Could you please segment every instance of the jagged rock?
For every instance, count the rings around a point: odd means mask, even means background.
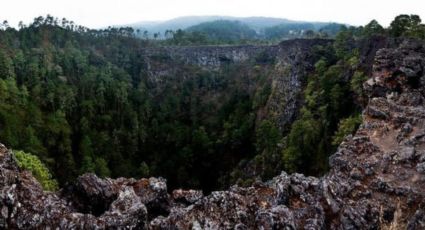
[[[369,107],[365,110],[365,114],[366,114],[373,118],[382,119],[386,119],[388,118],[388,114],[373,107]]]
[[[79,177],[74,185],[67,192],[70,197],[69,199],[72,203],[75,208],[80,211],[84,213],[90,213],[96,215],[100,215],[106,211],[114,200],[116,200],[119,192],[110,179],[102,179],[93,174],[86,174]]]
[[[421,163],[416,166],[416,170],[420,173],[425,174],[425,162],[423,163]]]
[[[423,210],[418,210],[411,219],[408,224],[407,229],[411,230],[416,229],[425,229],[425,211]]]
[[[425,229],[425,133],[425,115],[424,84],[425,52],[424,43],[408,40],[398,47],[380,50],[376,56],[372,79],[364,84],[371,99],[365,113],[362,124],[355,135],[346,139],[330,159],[331,170],[321,178],[307,177],[300,174],[289,175],[284,172],[267,182],[258,182],[247,188],[235,186],[226,191],[217,191],[205,196],[198,190],[177,190],[168,195],[165,180],[161,178],[139,179],[102,179],[92,174],[81,176],[73,185],[57,193],[43,192],[39,184],[30,173],[20,169],[16,164],[11,154],[4,146],[0,145],[0,228],[21,229],[57,228],[64,229],[268,229]]]
[[[142,202],[140,197],[136,195],[133,187],[125,187],[121,192],[120,190],[118,197],[111,205],[111,209],[103,215],[103,219],[110,220],[106,225],[107,227],[126,226],[124,227],[131,226],[134,228],[144,228],[146,227],[148,212],[145,206]]]
[[[199,200],[203,197],[203,192],[199,190],[187,190],[177,189],[172,192],[172,199],[176,202],[181,202],[185,204],[192,204]]]

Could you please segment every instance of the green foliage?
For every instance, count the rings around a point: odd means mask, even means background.
[[[49,170],[40,160],[37,156],[21,151],[14,151],[13,153],[16,159],[19,166],[20,167],[24,169],[29,170],[33,175],[40,183],[45,190],[50,191],[54,191],[58,189],[58,184],[56,180],[52,178],[52,176],[49,171]]]
[[[302,172],[309,175],[315,175],[323,173],[327,170],[327,159],[329,155],[335,151],[334,139],[333,137],[338,127],[340,120],[356,112],[356,108],[352,100],[350,99],[352,92],[343,76],[346,70],[357,67],[358,57],[358,53],[350,44],[347,40],[353,39],[349,31],[343,30],[341,35],[337,35],[337,39],[334,44],[336,55],[343,59],[332,65],[333,60],[331,55],[323,56],[315,65],[315,74],[309,77],[304,93],[305,105],[301,110],[300,118],[294,122],[287,137],[286,146],[282,152],[282,158],[284,169],[290,172]],[[353,78],[354,83],[357,88],[363,78],[358,72]]]
[[[332,23],[325,24],[309,23],[285,23],[275,26],[266,28],[264,32],[266,39],[285,39],[298,38],[302,37],[304,38],[325,37],[333,37],[340,31],[342,24]]]
[[[248,26],[238,21],[218,20],[219,21],[208,22],[202,23],[188,28],[187,31],[190,32],[197,32],[206,35],[210,40],[217,41],[226,41],[231,42],[238,41],[246,39],[255,39],[256,35],[256,32]]]
[[[385,33],[385,30],[376,20],[372,20],[371,22],[366,25],[363,29],[363,35],[367,37],[369,37],[375,35],[381,35]]]
[[[142,162],[139,167],[139,171],[140,177],[145,178],[149,177],[150,175],[150,171],[148,166],[146,162]]]
[[[280,39],[285,38],[296,37],[301,35],[302,31],[309,30],[313,30],[315,29],[315,25],[311,23],[292,23],[290,24],[283,24],[271,27],[265,29],[265,34],[266,38],[271,39],[275,39],[279,38]]]
[[[285,168],[289,172],[298,172],[302,167],[307,166],[312,164],[312,159],[318,150],[317,145],[321,138],[321,129],[320,125],[317,120],[312,119],[307,111],[304,111],[303,117],[299,120],[293,123],[291,130],[288,136],[287,144],[287,148],[283,152],[283,160]]]
[[[332,138],[332,143],[334,146],[338,146],[344,139],[347,135],[352,134],[356,131],[361,122],[361,115],[354,115],[347,118],[343,119],[339,122],[338,129],[335,134]]]
[[[167,40],[166,42],[173,45],[192,45],[207,44],[212,43],[207,36],[207,35],[201,32],[197,31],[189,32],[190,31],[185,31],[178,29],[180,30],[178,30],[174,32],[170,31],[172,35],[172,37],[168,39]]]
[[[319,29],[319,34],[324,37],[334,37],[338,34],[341,29],[343,25],[338,23],[330,23],[323,26]]]
[[[13,66],[13,64],[11,58],[2,50],[0,50],[0,79],[3,79],[10,78],[14,77]]]
[[[328,66],[328,64],[326,60],[325,59],[321,59],[317,62],[316,62],[314,66],[316,71],[319,73],[323,73],[327,70]],[[309,81],[312,82],[314,81]]]
[[[361,97],[364,96],[363,83],[368,79],[366,75],[363,73],[359,71],[356,71],[353,75],[353,76],[350,83],[350,87],[352,91],[356,94]]]
[[[397,37],[402,36],[415,37],[424,38],[425,32],[425,28],[423,24],[421,24],[421,18],[417,15],[407,15],[403,14],[398,16],[391,22],[389,30],[390,34]]]
[[[258,128],[256,132],[256,138],[257,144],[256,142],[257,151],[263,151],[261,150],[269,151],[269,152],[274,150],[277,148],[277,144],[281,141],[282,137],[280,132],[274,123],[268,120],[263,120],[265,121],[262,121]]]
[[[80,174],[89,173],[95,173],[96,169],[95,167],[96,167],[93,161],[93,160],[92,156],[88,155],[84,155],[81,162],[80,170]]]
[[[111,175],[110,168],[109,170],[106,160],[104,158],[98,157],[100,158],[96,158],[94,164],[94,171],[98,176],[103,177],[110,177]]]
[[[269,97],[271,93],[271,87],[269,84],[265,84],[265,85],[259,88],[254,96],[253,103],[253,108],[256,109],[265,106]]]
[[[342,27],[341,31],[337,34],[335,38],[334,47],[337,57],[340,59],[346,60],[350,54],[350,53],[353,49],[354,41],[353,35],[353,31],[345,27]]]

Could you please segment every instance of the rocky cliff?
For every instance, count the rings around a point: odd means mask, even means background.
[[[308,177],[298,174],[289,175],[283,172],[268,182],[257,182],[253,186],[245,188],[235,186],[226,191],[217,191],[205,196],[198,190],[176,190],[168,194],[165,180],[160,178],[140,179],[101,179],[92,174],[81,176],[75,184],[56,193],[43,192],[39,184],[30,173],[19,168],[9,150],[0,146],[0,227],[11,229],[36,229],[49,227],[63,229],[102,229],[106,228],[137,229],[357,229],[425,229],[425,44],[417,41],[404,41],[396,48],[381,49],[376,53],[371,77],[364,85],[369,97],[369,102],[363,113],[363,122],[355,135],[347,137],[330,160],[331,170],[321,178]]]
[[[223,73],[229,78],[233,77],[238,78],[242,81],[249,78],[249,83],[242,88],[253,98],[259,85],[258,80],[253,70],[255,66],[267,66],[262,69],[264,75],[269,74],[268,79],[272,89],[265,106],[258,113],[259,119],[268,118],[276,122],[280,130],[284,132],[295,118],[299,107],[303,85],[308,75],[314,68],[314,64],[319,58],[312,53],[316,47],[330,45],[333,40],[323,39],[295,39],[282,42],[277,45],[266,45],[260,46],[250,45],[228,46],[205,46],[183,47],[159,47],[142,50],[140,55],[144,57],[144,73],[152,86],[159,95],[167,83],[175,84],[189,79],[193,73],[193,68],[202,70],[208,73],[219,74],[228,68],[245,66],[249,70],[238,76],[227,73]],[[214,89],[214,95],[207,94],[209,98],[215,98],[227,93],[228,89]]]
[[[277,45],[237,45],[233,46],[229,45],[215,46],[185,46],[149,48],[142,51],[141,55],[144,56],[148,66],[148,70],[156,71],[155,67],[151,65],[153,61],[172,59],[175,60],[180,60],[182,63],[196,65],[209,70],[216,70],[225,65],[231,63],[240,63],[254,58],[262,54],[266,53],[267,55],[279,58],[285,58],[285,56],[295,55],[294,51],[299,51],[302,49],[307,49],[315,45],[323,45],[332,42],[332,40],[324,39],[295,39],[282,42]]]

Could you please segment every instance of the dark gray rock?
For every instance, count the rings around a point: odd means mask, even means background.
[[[425,174],[425,162],[421,163],[420,163],[416,166],[416,170],[420,173]]]

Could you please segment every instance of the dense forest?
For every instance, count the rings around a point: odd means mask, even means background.
[[[265,103],[271,92],[268,69],[275,64],[272,59],[258,58],[248,65],[232,65],[217,71],[207,71],[195,66],[184,66],[175,81],[166,82],[160,94],[146,75],[146,64],[140,52],[147,48],[171,45],[192,45],[223,44],[229,42],[228,38],[215,34],[211,37],[204,35],[215,31],[178,31],[165,40],[140,39],[132,28],[113,28],[94,30],[79,26],[65,19],[59,20],[51,16],[37,18],[29,25],[20,24],[18,29],[9,26],[6,20],[0,26],[0,141],[18,151],[17,157],[24,162],[37,162],[33,168],[40,168],[41,162],[48,167],[61,186],[87,172],[94,172],[101,176],[122,177],[135,177],[162,176],[168,179],[170,187],[196,187],[208,191],[225,187],[237,181],[244,185],[256,179],[246,175],[243,165],[250,161],[262,170],[256,177],[269,178],[281,170],[317,175],[327,171],[327,158],[347,134],[354,132],[358,125],[362,102],[362,83],[366,78],[366,71],[359,67],[359,53],[354,42],[378,35],[398,37],[403,36],[425,39],[425,27],[417,15],[399,15],[386,29],[374,21],[363,27],[341,27],[332,45],[317,47],[314,54],[318,60],[306,82],[303,96],[305,101],[296,120],[287,132],[281,132],[272,121],[266,119],[256,126],[257,112]],[[219,90],[226,92],[220,97],[208,101],[201,96]],[[252,94],[246,90],[245,86],[254,81],[256,86]],[[232,38],[232,43],[239,41]],[[56,187],[49,183],[49,188]]]

